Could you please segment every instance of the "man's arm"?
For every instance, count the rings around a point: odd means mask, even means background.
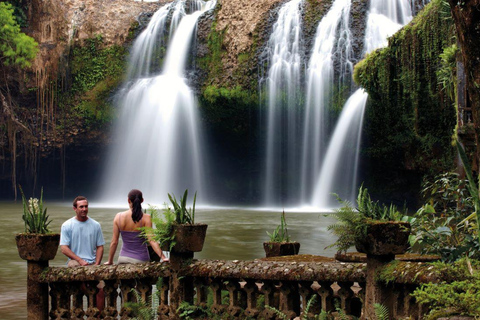
[[[104,250],[104,246],[102,244],[101,246],[97,246],[96,251],[96,258],[95,265],[100,265],[103,255]]]
[[[69,258],[73,260],[74,260],[78,261],[81,266],[84,266],[89,264],[84,260],[78,256],[66,245],[61,245],[61,252]],[[103,253],[103,248],[102,250],[102,255]]]

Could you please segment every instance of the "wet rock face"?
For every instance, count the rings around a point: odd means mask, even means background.
[[[260,1],[242,0],[230,0],[220,2],[221,6],[217,14],[217,18],[216,31],[220,32],[224,32],[223,45],[227,51],[223,63],[227,75],[237,66],[238,55],[250,51],[254,42],[255,35],[258,29],[262,29],[261,27],[268,18],[269,11],[286,1],[282,0],[264,0]]]
[[[89,38],[101,35],[105,45],[121,45],[127,40],[131,28],[137,21],[140,14],[154,12],[162,5],[171,1],[163,0],[154,3],[129,0],[32,0],[29,5],[28,17],[29,21],[29,27],[26,33],[33,36],[39,44],[40,51],[32,66],[34,71],[49,69],[57,70],[62,57],[67,54],[68,47]],[[47,77],[43,77],[36,85],[42,87],[42,81],[47,81]]]

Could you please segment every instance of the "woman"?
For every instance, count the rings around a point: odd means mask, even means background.
[[[120,233],[122,235],[123,245],[118,260],[118,264],[133,263],[144,263],[150,261],[150,258],[147,245],[144,238],[141,235],[140,227],[152,227],[152,223],[151,216],[143,213],[141,205],[143,201],[143,196],[141,190],[133,189],[128,193],[128,201],[130,209],[126,211],[117,213],[114,219],[113,226],[113,234],[110,246],[109,258],[105,264],[109,265],[113,264],[113,260],[117,247]],[[168,261],[157,242],[149,240],[150,245],[162,260],[160,261]]]

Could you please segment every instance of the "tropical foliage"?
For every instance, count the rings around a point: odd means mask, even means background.
[[[266,232],[270,239],[270,242],[290,242],[290,237],[288,233],[288,230],[286,221],[285,216],[285,212],[283,211],[281,215],[281,220],[280,225],[277,226],[277,227],[272,233]]]
[[[20,191],[21,191],[23,207],[23,213],[22,218],[24,222],[25,229],[25,233],[45,234],[49,233],[48,225],[50,224],[51,220],[47,214],[47,208],[43,208],[43,189],[42,187],[40,199],[34,198],[29,198],[28,202],[20,185],[19,187]]]
[[[479,261],[472,261],[467,258],[453,263],[436,263],[435,267],[441,269],[443,274],[450,274],[454,279],[440,283],[431,283],[425,284],[414,291],[413,295],[418,303],[428,305],[430,311],[424,319],[436,319],[440,316],[444,317],[450,315],[462,315],[476,317],[480,317],[480,305],[478,302],[480,298],[480,274],[478,270],[479,266]],[[455,279],[457,277],[462,280]]]
[[[368,222],[375,221],[398,221],[402,219],[404,215],[393,205],[388,206],[372,200],[367,189],[361,186],[357,198],[357,206],[355,207],[348,201],[340,199],[337,195],[338,200],[343,206],[332,213],[325,215],[336,218],[337,222],[331,225],[327,228],[331,233],[338,237],[336,242],[327,247],[336,247],[339,251],[344,252],[354,245],[357,240],[366,237]]]
[[[169,246],[170,250],[176,244],[175,239],[174,226],[178,224],[195,224],[195,207],[197,194],[195,193],[193,201],[193,208],[187,208],[187,204],[188,190],[186,190],[178,202],[175,195],[167,194],[172,205],[171,208],[167,203],[161,213],[159,209],[155,207],[151,207],[149,210],[152,216],[153,228],[141,228],[142,234],[145,238],[149,239],[152,238],[159,243],[161,247]]]
[[[0,63],[6,65],[14,65],[22,67],[22,68],[30,66],[38,51],[38,45],[33,38],[30,37],[20,31],[20,27],[14,16],[14,10],[11,4],[4,2],[0,2]]]
[[[473,219],[472,212],[474,212],[474,201],[467,189],[468,181],[460,178],[457,173],[444,173],[436,177],[432,182],[428,181],[424,181],[422,193],[426,203],[416,212],[411,222],[412,228],[411,243],[413,250],[425,254],[436,254],[440,255],[443,261],[454,261],[464,256],[473,257],[479,257],[480,248],[477,238],[477,234],[476,221]]]

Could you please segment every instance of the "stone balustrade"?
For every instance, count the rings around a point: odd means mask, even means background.
[[[422,283],[441,281],[441,276],[433,270],[431,265],[422,262],[394,261],[381,266],[376,272],[376,279],[373,284],[367,283],[368,263],[352,262],[340,262],[333,259],[318,259],[302,256],[244,261],[236,260],[196,260],[186,257],[176,260],[173,256],[173,263],[157,263],[79,267],[75,268],[57,267],[46,268],[35,280],[41,284],[48,284],[50,299],[48,313],[49,319],[127,319],[133,317],[131,308],[126,307],[126,302],[136,302],[138,296],[149,303],[158,319],[179,319],[178,308],[183,301],[193,306],[208,308],[211,315],[228,315],[234,318],[278,319],[278,311],[292,319],[307,312],[311,315],[319,314],[322,310],[331,314],[340,313],[365,319],[371,317],[366,314],[366,303],[381,303],[388,307],[394,319],[404,318],[419,319],[426,310],[416,304],[410,293]],[[365,295],[369,286],[378,289],[373,301],[367,302]],[[152,307],[152,295],[156,289],[158,298]],[[101,296],[97,287],[101,280],[104,285]],[[317,297],[307,309],[307,303],[313,296]],[[102,303],[106,304],[102,311],[97,307]]]
[[[172,295],[179,291],[179,302],[186,301],[197,306],[207,306],[207,296],[211,295],[210,311],[214,314],[226,313],[234,317],[246,317],[266,319],[276,319],[275,311],[264,306],[268,305],[275,308],[291,318],[298,316],[305,310],[305,304],[313,295],[317,295],[317,303],[307,311],[319,313],[321,309],[327,312],[334,312],[338,308],[343,309],[346,314],[361,315],[362,290],[365,286],[365,263],[271,261],[253,260],[253,261],[193,260],[177,271],[172,272],[169,264],[156,262],[136,265],[93,266],[72,268],[52,267],[43,273],[38,282],[49,284],[51,301],[49,313],[51,319],[93,319],[98,317],[106,319],[128,319],[132,311],[124,307],[124,302],[137,300],[131,289],[136,289],[144,301],[151,301],[152,289],[158,278],[162,279],[162,285],[158,288],[159,300],[156,309],[159,319],[175,318],[178,303],[172,307]],[[100,280],[104,281],[105,307],[101,313],[96,304],[97,286]],[[173,273],[180,279],[176,286],[172,286]],[[120,297],[121,305],[116,304]]]

